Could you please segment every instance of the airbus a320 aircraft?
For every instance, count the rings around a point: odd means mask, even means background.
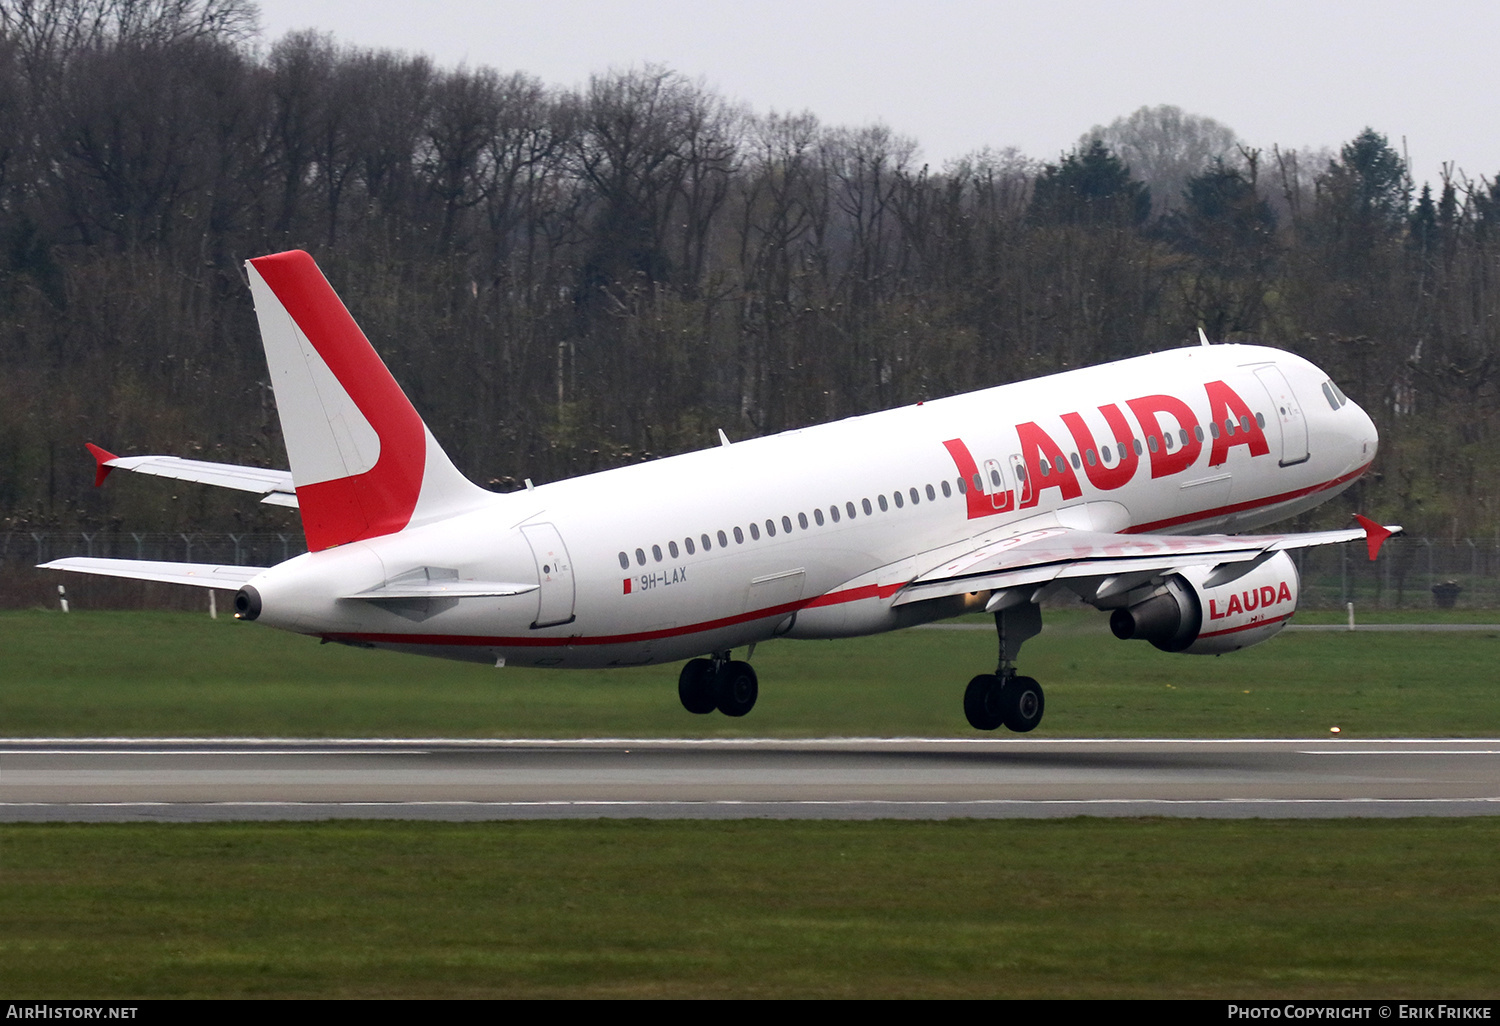
[[[474,485],[456,470],[308,254],[296,250],[249,260],[247,268],[291,468],[284,472],[159,456],[117,457],[93,445],[99,484],[115,468],[241,489],[299,510],[310,552],[269,568],[90,558],[56,559],[48,568],[232,590],[237,617],[336,642],[506,665],[568,668],[636,665],[683,660],[678,695],[689,712],[743,716],[757,701],[757,674],[731,652],[773,638],[833,638],[878,633],[981,610],[995,615],[999,666],[970,680],[962,704],[974,728],[1030,731],[1043,719],[1044,690],[1015,669],[1022,642],[1041,631],[1040,601],[1064,589],[1109,614],[1116,637],[1144,640],[1167,652],[1222,653],[1268,640],[1298,607],[1299,579],[1289,550],[1365,539],[1371,560],[1393,529],[1359,517],[1358,528],[1302,534],[1238,535],[1313,507],[1344,490],[1370,466],[1378,443],[1372,420],[1311,362],[1267,347],[1203,344],[732,444],[646,463],[498,495]]]

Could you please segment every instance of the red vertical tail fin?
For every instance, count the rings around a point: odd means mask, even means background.
[[[468,481],[454,467],[308,253],[291,251],[248,260],[247,269],[308,545],[312,551],[395,532],[481,505],[489,494]]]

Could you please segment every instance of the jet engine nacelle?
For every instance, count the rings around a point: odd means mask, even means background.
[[[1233,581],[1212,588],[1204,585],[1214,567],[1189,567],[1168,578],[1153,596],[1133,605],[1115,610],[1110,619],[1112,632],[1121,639],[1145,639],[1163,651],[1196,654],[1216,654],[1242,649],[1269,639],[1284,627],[1296,609],[1301,584],[1295,565],[1286,552],[1279,552],[1260,566]]]

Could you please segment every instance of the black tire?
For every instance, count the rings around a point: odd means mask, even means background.
[[[1005,726],[1013,732],[1026,733],[1036,728],[1042,720],[1045,704],[1044,693],[1039,683],[1031,677],[1015,676],[1004,685],[1000,702]]]
[[[975,729],[990,731],[997,729],[1004,722],[1003,713],[1000,704],[1001,692],[1000,681],[994,674],[983,674],[973,678],[966,689],[963,702],[965,715],[969,722]]]
[[[683,668],[679,677],[679,697],[683,706],[688,712],[696,714],[709,714],[717,708],[716,693],[712,662],[708,659],[698,658],[689,661]]]
[[[758,695],[758,679],[751,665],[742,661],[730,661],[722,666],[716,681],[716,696],[717,708],[727,716],[740,717],[749,713],[754,706]]]

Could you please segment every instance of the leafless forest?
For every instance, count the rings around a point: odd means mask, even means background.
[[[878,126],[825,126],[814,114],[757,112],[662,67],[602,71],[580,90],[556,89],[519,70],[441,68],[419,55],[358,50],[312,33],[262,41],[244,0],[4,0],[0,5],[0,530],[286,530],[292,514],[204,488],[124,481],[95,492],[85,439],[123,453],[162,452],[285,467],[242,263],[246,257],[299,246],[312,252],[457,464],[476,480],[502,489],[527,476],[539,482],[714,444],[716,429],[747,437],[1195,341],[1200,324],[1214,340],[1256,340],[1302,353],[1325,367],[1377,420],[1384,440],[1378,475],[1317,517],[1336,522],[1352,505],[1431,535],[1488,538],[1496,533],[1500,185],[1457,170],[1417,187],[1391,137],[1369,128],[1332,153],[1249,147],[1213,120],[1160,106],[1084,133],[1076,149],[1045,163],[1002,146],[935,168],[922,161],[918,143]]]

